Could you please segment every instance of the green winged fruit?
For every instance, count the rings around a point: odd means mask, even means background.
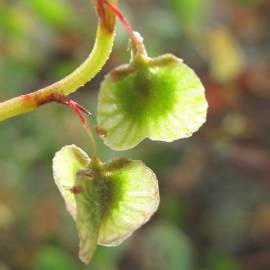
[[[55,181],[65,201],[68,210],[75,221],[80,240],[80,250],[79,257],[83,262],[88,263],[93,255],[97,245],[112,246],[118,245],[128,237],[136,230],[149,220],[157,209],[159,204],[159,192],[157,179],[153,171],[142,163],[144,162],[125,159],[115,159],[107,163],[103,163],[98,160],[92,160],[79,148],[73,145],[62,147],[62,149],[55,155],[53,162],[53,171]]]
[[[110,72],[106,77],[101,86],[98,103],[98,129],[103,131],[103,139],[105,144],[114,150],[125,150],[133,148],[144,139],[148,138],[161,141],[170,142],[183,138],[189,137],[202,126],[206,119],[208,105],[206,100],[204,88],[200,80],[191,68],[184,64],[182,60],[170,54],[168,54],[155,58],[150,58],[141,54],[134,57],[130,64],[124,65],[117,68]]]

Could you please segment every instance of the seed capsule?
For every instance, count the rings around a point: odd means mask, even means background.
[[[208,105],[205,96],[204,88],[200,80],[191,68],[185,65],[182,60],[170,54],[168,54],[152,59],[142,55],[134,59],[131,64],[121,66],[115,69],[107,75],[101,86],[99,97],[98,110],[98,128],[105,131],[106,135],[103,139],[105,144],[115,150],[126,150],[134,147],[146,137],[155,140],[170,142],[179,139],[189,137],[206,121],[206,117]]]

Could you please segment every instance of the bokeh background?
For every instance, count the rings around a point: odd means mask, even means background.
[[[117,156],[141,159],[157,173],[160,183],[161,203],[158,211],[148,224],[135,233],[128,241],[116,248],[99,247],[90,265],[85,267],[77,258],[78,241],[75,226],[53,181],[51,163],[55,152],[65,145],[74,143],[85,149],[89,149],[88,139],[78,120],[69,108],[52,104],[25,115],[0,123],[0,270],[138,270],[270,270],[270,53],[270,2],[266,0],[126,0],[120,2],[121,8],[137,31],[142,32],[150,56],[156,56],[170,51],[185,60],[200,76],[205,86],[210,107],[207,123],[191,138],[168,144],[164,143],[145,141],[132,151],[118,153],[110,150],[97,138],[99,156],[105,161]],[[0,0],[0,101],[47,85],[63,77],[76,67],[85,59],[93,44],[96,26],[96,16],[88,0]],[[95,114],[98,89],[104,75],[114,67],[129,60],[127,49],[127,35],[122,26],[118,23],[116,43],[111,57],[104,70],[91,82],[72,97]],[[95,118],[89,122],[94,126]]]

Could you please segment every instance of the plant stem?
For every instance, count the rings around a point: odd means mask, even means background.
[[[114,35],[115,23],[115,14],[107,7],[105,7],[104,2],[100,0],[95,0],[96,7],[99,18],[99,22],[96,37],[94,48],[84,63],[69,75],[63,79],[51,85],[29,94],[20,96],[1,103],[0,104],[0,121],[2,121],[21,114],[32,111],[42,105],[50,102],[57,101],[58,95],[68,95],[78,90],[82,86],[92,79],[101,69],[108,59],[112,49],[115,33]],[[117,3],[117,0],[111,0],[112,4]]]
[[[78,116],[86,132],[90,139],[90,141],[92,148],[92,159],[95,163],[97,160],[97,149],[94,137],[92,132],[90,128],[87,123],[87,122],[82,113],[82,112],[88,115],[89,116],[91,116],[91,113],[89,112],[83,107],[79,104],[70,99],[66,99],[65,101],[62,101],[66,104],[71,107]],[[61,100],[60,102],[62,102]]]
[[[107,1],[108,0],[101,0],[99,1],[103,1],[105,5],[109,7],[112,11],[119,19],[127,31],[130,37],[132,44],[132,49],[134,56],[143,56],[147,57],[147,53],[144,46],[143,42],[143,38],[141,37],[139,33],[133,31],[133,29],[126,18],[125,17],[117,6],[112,3]]]

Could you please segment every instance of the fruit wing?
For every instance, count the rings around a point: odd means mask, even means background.
[[[159,195],[158,182],[155,175],[152,170],[145,166],[143,162],[139,161],[128,161],[120,159],[119,160],[115,160],[107,165],[108,169],[108,181],[113,192],[112,193],[111,203],[103,217],[99,234],[98,244],[109,246],[114,246],[119,244],[128,237],[136,230],[148,221],[158,208],[159,202]]]

